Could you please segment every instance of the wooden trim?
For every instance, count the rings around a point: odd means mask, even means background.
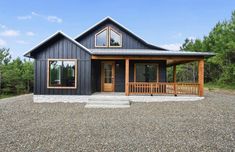
[[[136,82],[136,62],[134,65],[134,82]]]
[[[129,94],[129,59],[126,59],[125,62],[125,95],[128,96]]]
[[[143,56],[108,56],[108,55],[106,56],[92,55],[91,59],[104,60],[123,60],[127,59],[132,60],[168,60],[172,59],[177,60],[182,60],[197,61],[202,59],[204,58],[198,57],[190,57],[174,56],[168,56],[162,57],[154,56],[156,57],[152,56],[145,56],[147,57]]]
[[[203,96],[204,94],[204,59],[200,60],[198,62],[198,76],[199,90],[199,96]]]
[[[198,95],[198,88],[199,84],[195,83],[175,83],[161,82],[157,83],[155,82],[129,82],[129,94],[151,94],[149,95],[156,94],[187,94]],[[176,87],[176,89],[173,88]]]
[[[106,27],[100,31],[99,32],[95,34],[95,47],[100,48],[106,48],[109,46],[108,42],[109,44],[109,39],[108,41],[109,35],[108,37],[109,33],[108,35],[109,31],[109,29],[110,28]],[[106,39],[106,45],[104,46],[97,46],[96,42],[96,38],[98,34],[102,33],[103,31],[107,30]]]
[[[178,95],[175,93],[177,92],[176,89],[176,65],[174,65],[173,68],[173,76],[174,90],[174,95]]]
[[[176,80],[176,65],[174,65],[173,68],[173,81],[175,84]]]
[[[102,61],[101,64],[101,92],[104,92],[104,63],[108,63],[112,64],[112,81],[113,85],[112,88],[112,92],[116,91],[115,90],[115,61]]]
[[[160,74],[159,69],[159,64],[157,63],[153,63],[149,62],[149,63],[144,62],[142,63],[135,63],[134,66],[134,82],[136,82],[136,64],[148,64],[157,65],[157,71],[156,78],[156,82],[159,82],[160,78],[160,76],[159,72]]]
[[[108,46],[111,48],[118,48],[122,47],[122,34],[115,30],[114,28],[110,27],[109,28],[109,32],[108,36],[109,34],[108,41],[109,39],[108,44]],[[120,36],[120,38],[121,42],[119,43],[121,43],[120,46],[111,46],[110,44],[111,34],[111,30]]]
[[[76,89],[77,87],[77,77],[78,73],[77,70],[78,72],[77,65],[77,61],[79,60],[75,59],[56,59],[52,58],[54,59],[48,59],[47,64],[47,88],[50,89]],[[49,72],[50,66],[50,61],[74,61],[75,63],[75,86],[73,87],[60,87],[50,86],[49,81],[50,81],[49,76],[50,78],[50,70]]]

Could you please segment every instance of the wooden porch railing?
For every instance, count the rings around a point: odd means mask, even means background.
[[[176,95],[179,94],[183,94],[198,95],[199,93],[199,84],[197,83],[173,83],[161,82],[157,83],[147,82],[129,82],[129,94],[150,94],[172,94]]]

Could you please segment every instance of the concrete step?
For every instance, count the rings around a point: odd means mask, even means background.
[[[85,108],[126,108],[130,107],[130,103],[129,99],[124,97],[125,98],[115,97],[102,97],[98,96],[100,97],[93,97],[89,98],[87,104],[86,102]]]
[[[121,96],[93,96],[89,98],[88,101],[129,101],[129,98],[124,96],[125,97]]]
[[[130,103],[129,105],[124,105],[110,104],[91,104],[87,103],[85,106],[85,108],[129,108],[130,107]]]
[[[86,103],[91,104],[99,104],[114,105],[130,105],[130,104],[129,100],[124,100],[126,101],[122,100],[124,101],[116,100],[105,101],[97,100],[88,100],[88,102]]]

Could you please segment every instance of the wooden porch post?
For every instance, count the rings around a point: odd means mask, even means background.
[[[202,59],[198,61],[198,81],[199,87],[198,94],[199,96],[203,96],[204,94],[204,59]]]
[[[174,90],[174,95],[177,96],[176,89],[176,65],[173,65],[173,76]]]
[[[127,57],[125,60],[125,95],[128,96],[129,94],[129,60]]]

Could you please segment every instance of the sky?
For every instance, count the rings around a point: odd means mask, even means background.
[[[23,54],[31,49],[51,35],[60,30],[73,38],[107,16],[111,17],[129,29],[137,35],[144,39],[149,43],[172,50],[178,50],[186,38],[192,38],[190,39],[201,38],[207,35],[218,21],[230,20],[232,11],[235,10],[235,0],[132,0],[134,1],[122,0],[115,1],[101,0],[97,1],[93,0],[13,0],[0,0],[0,47],[10,48],[10,52],[14,58],[18,57],[23,58]]]

